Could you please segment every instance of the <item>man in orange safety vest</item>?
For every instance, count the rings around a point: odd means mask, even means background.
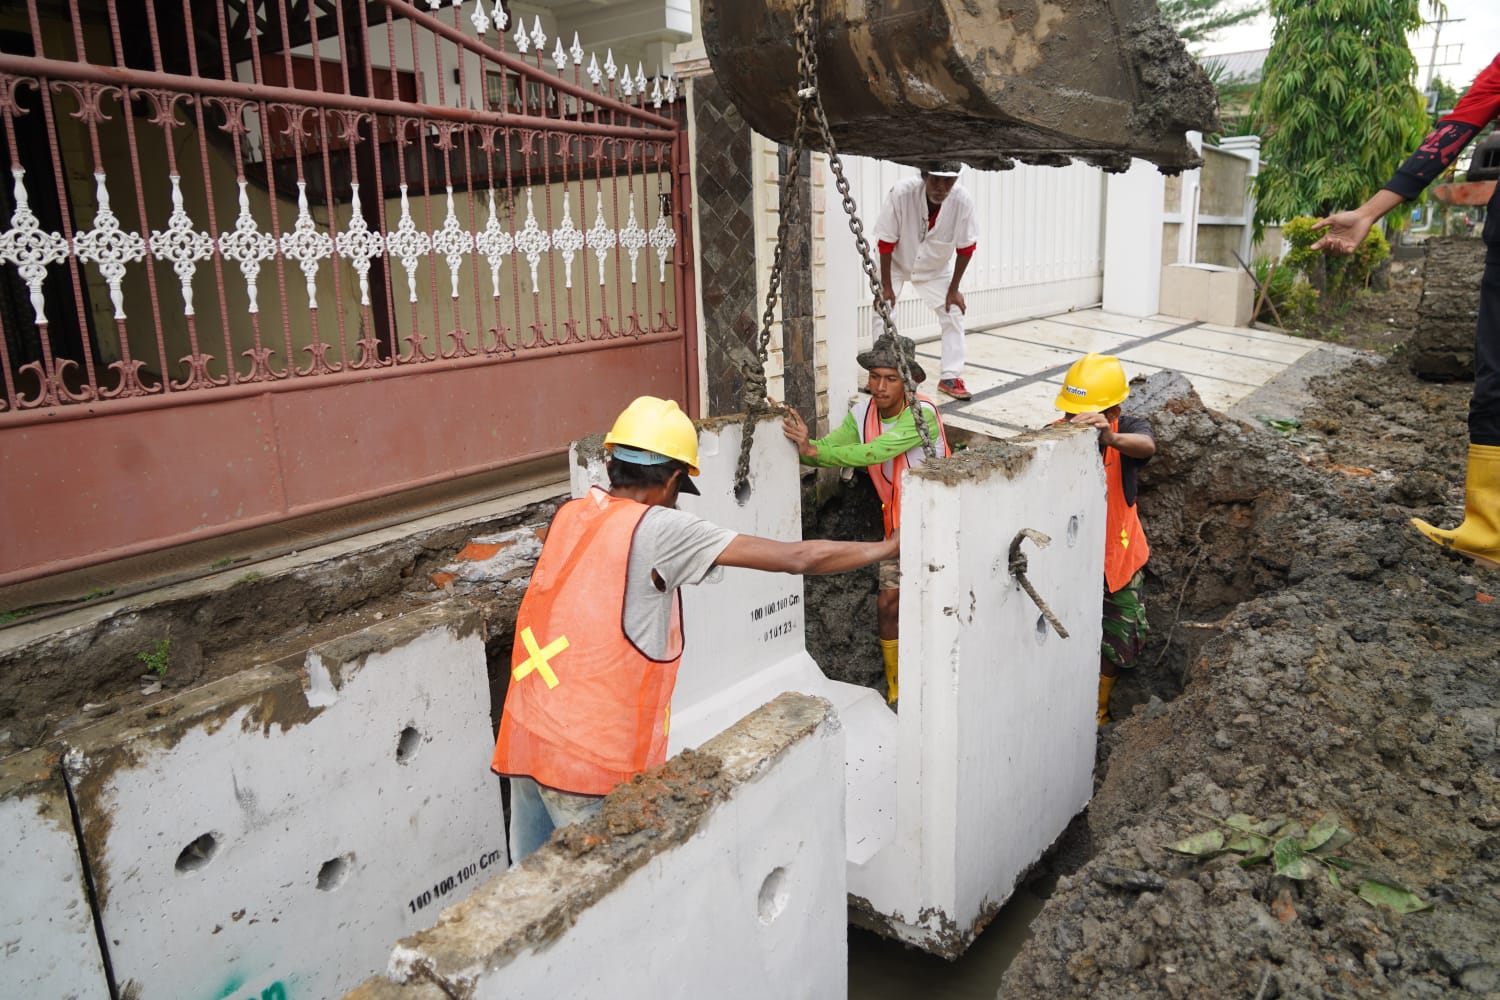
[[[597,813],[603,796],[617,784],[665,760],[672,694],[683,649],[682,615],[678,587],[708,581],[721,565],[797,574],[841,573],[897,555],[897,542],[778,541],[729,531],[675,508],[679,493],[699,494],[691,478],[699,473],[697,429],[675,402],[642,395],[622,412],[605,439],[610,490],[595,489],[563,505],[555,515],[518,613],[510,679],[491,767],[510,781],[510,846],[513,864],[541,847],[554,829]]]
[[[1110,722],[1109,699],[1120,668],[1132,667],[1143,646],[1148,625],[1142,600],[1143,568],[1149,557],[1149,546],[1136,509],[1137,472],[1156,452],[1150,424],[1143,418],[1122,414],[1120,405],[1130,392],[1120,361],[1112,356],[1090,354],[1072,364],[1054,405],[1071,416],[1064,419],[1096,428],[1105,473],[1107,496],[1105,539],[1103,621],[1097,717],[1099,727]]]

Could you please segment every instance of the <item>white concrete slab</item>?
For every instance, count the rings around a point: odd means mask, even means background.
[[[67,793],[55,750],[38,748],[0,760],[0,839],[6,846],[0,854],[0,881],[6,898],[0,912],[0,996],[15,998],[55,998],[59,1000],[89,1000],[110,995],[93,920]]]
[[[1283,370],[1287,365],[1198,348],[1187,344],[1158,341],[1131,346],[1121,351],[1119,355],[1129,377],[1134,377],[1136,365],[1148,365],[1181,372],[1191,379],[1196,376],[1205,376],[1229,382],[1239,382],[1253,387],[1264,383]]]
[[[1082,353],[1112,353],[1139,338],[1138,334],[1131,332],[1099,329],[1071,324],[1064,317],[1057,320],[1049,319],[1035,320],[993,328],[985,333],[995,336]],[[1133,324],[1139,321],[1129,320]]]
[[[1161,342],[1223,352],[1237,358],[1246,358],[1265,361],[1280,365],[1290,365],[1317,347],[1316,343],[1309,341],[1287,342],[1200,327],[1166,337]]]
[[[1251,384],[1229,381],[1198,375],[1184,375],[1191,383],[1205,405],[1216,410],[1225,411],[1254,392],[1257,386]],[[1174,369],[1148,365],[1130,364],[1127,369],[1130,377],[1148,376],[1157,372]]]
[[[1024,375],[1030,375],[1068,365],[1079,356],[1079,352],[1010,338],[994,333],[971,335],[965,338],[968,363],[983,365],[996,370]],[[967,369],[964,377],[967,384]]]
[[[1184,321],[1174,318],[1154,316],[1148,318],[1127,316],[1098,310],[1081,310],[1047,318],[1049,322],[1110,332],[1131,334],[1138,337],[1150,336],[1183,325]]]
[[[507,865],[498,782],[486,769],[492,746],[482,630],[475,611],[440,604],[319,645],[280,663],[260,665],[143,710],[132,711],[71,738],[65,766],[73,784],[112,965],[122,995],[150,997],[338,996],[384,965],[392,940],[432,923],[444,903],[468,894],[488,873]]]
[[[1000,394],[964,404],[952,416],[944,409],[944,420],[959,419],[965,416],[984,418],[1021,429],[1036,429],[1048,424],[1059,416],[1054,404],[1061,382],[1044,381],[1021,384]]]

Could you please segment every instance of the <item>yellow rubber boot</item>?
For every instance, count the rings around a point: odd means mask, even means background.
[[[895,704],[898,698],[898,652],[899,640],[891,640],[879,639],[883,657],[885,674],[888,688],[887,695],[887,703],[891,705]]]
[[[1113,676],[1106,676],[1101,674],[1099,678],[1097,724],[1101,727],[1112,721],[1109,711],[1109,699],[1117,678]]]
[[[1439,529],[1418,518],[1411,518],[1411,524],[1426,537],[1437,544],[1469,557],[1481,565],[1500,570],[1500,446],[1470,444],[1467,468],[1465,518],[1457,529]]]

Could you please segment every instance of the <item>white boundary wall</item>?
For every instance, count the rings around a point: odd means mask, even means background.
[[[340,994],[383,965],[393,939],[432,923],[443,903],[460,898],[508,862],[498,783],[485,766],[492,748],[484,650],[477,612],[439,604],[326,643],[279,663],[260,665],[70,737],[65,763],[75,795],[116,983],[125,996],[283,1000]]]
[[[846,849],[851,897],[896,936],[941,953],[957,955],[1013,889],[1019,875],[1051,845],[1091,795],[1095,740],[1094,715],[1099,644],[1105,490],[1094,434],[1057,427],[932,464],[911,480],[902,530],[902,703],[899,718],[872,689],[829,681],[805,651],[802,580],[795,576],[726,569],[721,582],[683,589],[686,647],[672,712],[671,750],[698,745],[776,694],[791,689],[833,702],[846,731]],[[705,423],[700,431],[700,497],[681,497],[681,507],[734,530],[787,540],[800,537],[799,468],[774,416],[757,426],[751,460],[752,496],[742,507],[732,493],[742,425],[725,420]],[[1031,580],[1071,632],[1069,640],[1038,633],[1039,612],[1008,573],[1008,546],[1022,527],[1041,531],[1056,540],[1043,552],[1026,542]],[[572,461],[574,495],[605,479],[597,439]]]

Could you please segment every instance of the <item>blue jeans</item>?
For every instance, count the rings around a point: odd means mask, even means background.
[[[597,814],[601,809],[603,797],[570,793],[542,786],[529,777],[510,777],[509,782],[511,811],[509,833],[512,867],[546,843],[555,829],[581,822]]]

